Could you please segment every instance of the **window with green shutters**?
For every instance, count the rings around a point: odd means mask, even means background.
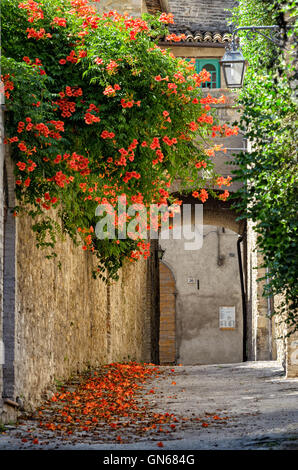
[[[209,59],[205,58],[207,59],[196,59],[195,65],[197,74],[198,73],[200,72],[204,69],[210,73],[211,75],[211,80],[212,81],[203,83],[202,86],[204,88],[220,88],[221,84],[220,83],[220,67],[219,60],[217,59]],[[190,58],[185,60],[190,61]]]

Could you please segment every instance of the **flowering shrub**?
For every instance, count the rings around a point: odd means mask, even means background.
[[[27,213],[33,217],[38,246],[53,249],[58,235],[64,231],[76,242],[81,242],[83,249],[93,252],[98,258],[97,274],[117,277],[117,271],[126,257],[132,260],[149,256],[149,245],[146,240],[98,240],[93,230],[97,221],[95,214],[97,205],[107,203],[115,207],[120,196],[126,194],[127,205],[140,203],[148,207],[152,203],[163,205],[171,201],[169,189],[174,179],[179,178],[185,191],[191,192],[203,203],[208,197],[208,192],[225,200],[229,193],[221,190],[222,180],[214,173],[212,158],[215,149],[208,142],[210,137],[220,134],[227,135],[238,130],[218,126],[211,105],[225,100],[201,95],[199,87],[211,77],[206,71],[196,74],[193,64],[176,58],[168,51],[160,49],[157,45],[158,38],[167,34],[166,24],[173,22],[172,15],[162,14],[158,19],[146,14],[143,18],[134,18],[112,11],[101,15],[84,0],[50,0],[46,2],[28,0],[21,3],[16,0],[2,0],[2,7],[2,90],[6,98],[6,143],[10,144],[12,156],[15,161],[17,205],[15,214]],[[219,182],[219,192],[205,189]],[[60,223],[54,214],[58,214]]]

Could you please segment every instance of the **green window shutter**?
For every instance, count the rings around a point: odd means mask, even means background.
[[[207,88],[220,88],[221,86],[220,73],[220,64],[218,59],[196,59],[195,65],[195,69],[197,73],[201,72],[204,68],[205,69],[210,73],[211,73],[211,82],[207,82],[201,85],[202,87]],[[191,58],[185,58],[186,62],[190,62]]]
[[[207,82],[202,84],[202,87],[215,88],[220,88],[220,67],[219,60],[217,59],[197,59],[196,62],[196,69],[197,73],[201,72],[204,68],[205,69],[210,73],[211,73],[211,82]]]

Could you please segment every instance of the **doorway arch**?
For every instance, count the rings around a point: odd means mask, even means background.
[[[161,261],[159,265],[160,295],[160,320],[159,343],[159,356],[160,364],[174,364],[176,361],[176,285],[174,276],[172,271],[166,263]]]

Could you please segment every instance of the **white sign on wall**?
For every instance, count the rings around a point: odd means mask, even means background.
[[[190,284],[195,284],[195,278],[187,278],[187,283]]]
[[[236,325],[235,312],[235,306],[227,307],[229,306],[221,306],[219,309],[219,328],[228,328],[228,329],[232,328],[234,329]]]

